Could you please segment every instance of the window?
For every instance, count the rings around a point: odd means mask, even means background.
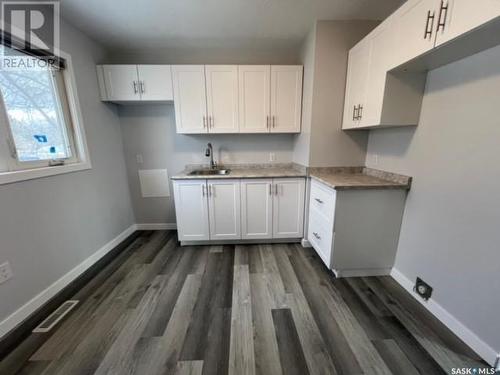
[[[76,139],[82,139],[82,134],[78,134],[78,129],[75,125],[75,115],[70,107],[68,96],[67,84],[68,76],[63,68],[52,66],[44,62],[39,64],[22,64],[0,70],[0,139],[4,142],[0,147],[0,174],[9,172],[51,167],[56,168],[82,162],[84,157],[81,142],[77,144]],[[8,48],[0,45],[3,50]],[[31,60],[37,58],[29,56]]]

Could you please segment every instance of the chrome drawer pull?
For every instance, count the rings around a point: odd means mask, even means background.
[[[313,234],[317,239],[321,239],[321,237],[317,234],[319,233],[313,232]]]
[[[319,203],[322,204],[324,203],[321,199],[317,198],[314,199]]]

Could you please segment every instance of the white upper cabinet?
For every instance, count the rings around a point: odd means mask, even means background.
[[[102,65],[97,67],[97,69],[102,100],[120,102],[135,101],[173,101],[171,67],[168,65]]]
[[[500,16],[500,1],[496,0],[443,0],[439,7],[438,20],[438,24],[436,28],[436,46],[443,44]]]
[[[266,133],[270,131],[270,115],[271,67],[268,65],[238,65],[239,85],[239,101],[240,133]]]
[[[104,65],[100,67],[102,70],[98,69],[98,72],[102,72],[103,76],[105,95],[100,94],[110,101],[136,101],[140,100],[140,96],[139,87],[137,67],[136,65]]]
[[[302,98],[302,90],[303,66],[271,66],[271,124],[270,128],[272,133],[296,133],[300,132],[301,124]]]
[[[188,180],[184,181],[174,181],[174,196],[175,200],[178,235],[180,241],[196,241],[209,240],[208,194],[206,180]]]
[[[210,234],[210,240],[220,240],[241,239],[240,196],[240,180],[222,180],[207,180],[208,191]]]
[[[204,65],[174,65],[172,68],[172,75],[174,96],[175,114],[177,133],[187,134],[192,133],[208,133],[207,107]]]
[[[146,101],[172,101],[173,99],[172,74],[170,65],[137,65],[139,84],[139,89],[141,96],[141,100]]]
[[[363,40],[350,50],[348,60],[348,67],[344,113],[343,128],[348,129],[357,127],[359,124],[364,105],[366,93],[366,87],[369,68],[370,48],[370,44],[368,40]]]
[[[272,203],[273,183],[272,179],[249,179],[247,180],[241,180],[241,215],[242,239],[265,239],[272,238]]]
[[[236,65],[205,65],[207,105],[207,117],[209,133],[235,133],[239,132],[238,95],[238,69]]]
[[[436,6],[439,2],[438,0],[410,0],[397,11],[398,14],[393,31],[397,37],[396,49],[393,51],[397,56],[395,61],[395,65],[399,65],[408,61],[430,50],[434,47],[435,35],[435,29],[438,16]]]
[[[303,236],[304,201],[305,187],[305,180],[302,178],[283,178],[283,179],[273,179],[273,238],[299,238]]]

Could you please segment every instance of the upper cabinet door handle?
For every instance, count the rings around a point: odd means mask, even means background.
[[[138,92],[138,90],[137,81],[133,81],[133,86],[134,94],[137,94]]]
[[[433,11],[431,16],[431,12],[429,9],[427,16],[426,24],[425,28],[424,39],[427,39],[427,36],[429,36],[429,39],[432,39],[433,27],[435,15],[435,11],[434,13]],[[430,25],[430,29],[429,27]]]
[[[324,203],[321,199],[317,198],[314,199],[319,203],[322,204]]]
[[[207,126],[206,123],[206,117],[204,114],[203,119],[203,127],[205,128]]]
[[[266,118],[266,128],[269,128],[270,124],[269,123],[269,115],[267,115]]]
[[[213,129],[214,125],[214,121],[213,116],[211,116],[209,117],[210,121],[210,127],[212,127]]]
[[[355,104],[353,107],[353,121],[357,120],[357,116],[356,111],[357,111],[357,107]]]
[[[444,32],[444,30],[446,25],[448,8],[449,8],[449,4],[447,0],[446,5],[444,0],[441,0],[441,4],[438,19],[437,30],[435,31],[440,32],[438,31],[442,28]],[[444,11],[444,18],[442,18],[443,13]]]
[[[145,93],[145,85],[144,81],[140,80],[142,81],[139,81],[140,89],[141,93]]]

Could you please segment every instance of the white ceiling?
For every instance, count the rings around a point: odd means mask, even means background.
[[[141,0],[61,0],[61,11],[63,18],[107,47],[118,50],[158,48],[229,48],[233,47],[278,46],[283,47],[296,45],[302,41],[315,20],[383,19],[399,6],[404,0]]]

